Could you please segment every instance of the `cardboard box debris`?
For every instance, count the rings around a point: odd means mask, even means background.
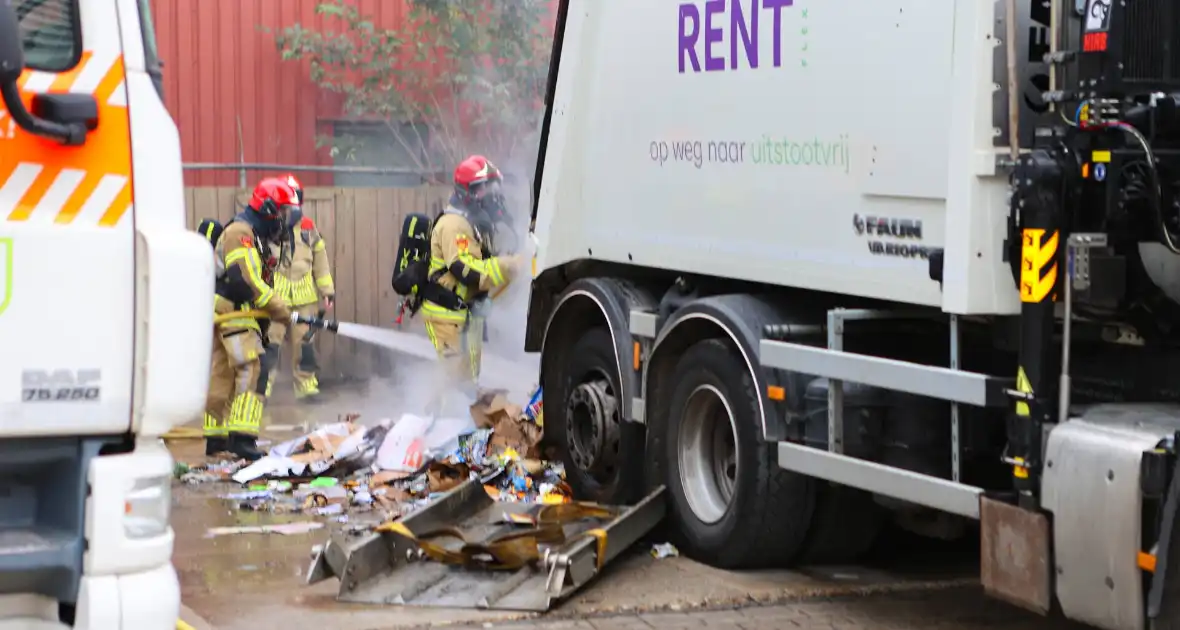
[[[506,502],[567,503],[573,499],[559,462],[543,461],[539,447],[544,430],[540,425],[541,393],[536,389],[527,409],[511,402],[504,391],[483,392],[469,409],[469,417],[423,417],[405,413],[397,422],[383,420],[367,426],[359,423],[357,414],[342,416],[338,421],[272,447],[266,457],[246,466],[240,461],[222,472],[251,491],[227,494],[225,498],[236,501],[239,510],[331,516],[349,528],[363,531],[371,517],[361,515],[370,510],[374,518],[396,519],[423,506],[470,479],[480,479],[491,496]],[[217,533],[243,533],[257,530],[223,530]],[[189,483],[199,482],[186,468]],[[211,469],[198,472],[210,476]]]
[[[472,418],[478,428],[491,429],[493,433],[489,443],[489,450],[493,455],[502,453],[509,449],[513,449],[526,459],[540,459],[540,452],[539,448],[543,434],[542,428],[523,416],[523,407],[510,402],[502,392],[490,392],[482,395],[470,408]]]

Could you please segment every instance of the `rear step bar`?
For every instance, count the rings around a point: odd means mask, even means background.
[[[606,522],[589,519],[565,524],[565,542],[554,546],[540,545],[541,561],[514,571],[497,571],[444,564],[428,559],[413,540],[393,532],[369,533],[358,538],[335,534],[314,555],[307,579],[309,585],[334,577],[341,579],[337,601],[357,603],[545,612],[592,580],[609,563],[656,526],[666,514],[665,489],[662,485],[634,506],[615,508],[617,516]],[[459,528],[467,541],[479,544],[520,528],[509,521],[509,514],[535,517],[544,506],[537,504],[500,502],[491,498],[478,480],[467,481],[431,504],[403,518],[401,524],[416,536],[448,527]]]

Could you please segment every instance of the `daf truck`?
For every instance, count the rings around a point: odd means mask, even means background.
[[[164,105],[148,0],[0,0],[0,349],[0,628],[67,628],[97,630],[163,630],[176,628],[181,592],[172,562],[173,534],[169,520],[173,462],[160,437],[173,426],[197,418],[203,405],[209,367],[194,359],[211,351],[213,262],[207,242],[186,229],[179,134]]]
[[[665,485],[670,535],[683,552],[719,567],[745,568],[856,560],[888,525],[939,538],[980,537],[982,586],[989,593],[1043,614],[1053,612],[1107,630],[1180,628],[1180,475],[1176,475],[1180,405],[1180,3],[1175,0],[562,0],[560,7],[534,191],[535,258],[525,347],[540,354],[548,439],[556,446],[579,496],[605,503],[629,503]]]

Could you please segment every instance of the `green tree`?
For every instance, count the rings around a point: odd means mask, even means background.
[[[297,23],[275,33],[275,42],[284,60],[308,62],[312,81],[322,88],[341,95],[346,117],[385,123],[395,141],[415,159],[414,167],[424,173],[448,172],[456,162],[471,153],[482,153],[503,164],[527,164],[535,154],[553,27],[547,0],[405,0],[409,12],[402,24],[390,29],[380,29],[348,0],[328,0],[317,5],[317,13],[336,18],[330,22],[341,29],[317,31]],[[320,146],[331,145],[333,154],[353,158],[363,138],[320,138]]]

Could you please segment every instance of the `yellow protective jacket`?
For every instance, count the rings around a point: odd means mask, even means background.
[[[325,241],[310,217],[303,217],[294,236],[294,248],[289,262],[281,264],[275,274],[275,290],[290,306],[295,307],[316,303],[323,297],[334,297],[334,283],[331,275]]]
[[[448,208],[434,224],[431,236],[431,257],[428,276],[444,288],[453,292],[468,305],[486,295],[490,290],[504,286],[510,281],[518,262],[516,256],[486,257],[472,225],[461,212]],[[466,309],[455,311],[429,301],[423,301],[422,312],[424,318],[436,321],[464,322],[467,317]]]
[[[219,315],[239,310],[266,310],[272,321],[285,321],[289,319],[290,311],[286,303],[263,278],[263,262],[258,252],[253,229],[245,221],[235,221],[227,225],[218,240],[215,250],[219,267],[223,267],[225,281],[246,290],[251,297],[248,303],[235,304],[221,295],[215,294],[214,313]],[[243,328],[261,330],[256,318],[244,317],[230,320],[221,324],[222,328]]]

